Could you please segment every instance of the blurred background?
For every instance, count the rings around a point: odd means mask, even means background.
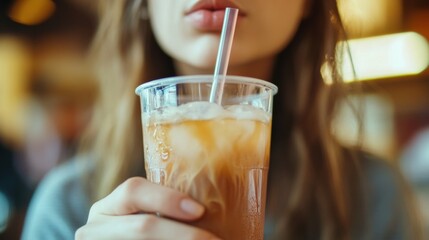
[[[86,54],[96,26],[96,19],[91,1],[11,0],[0,0],[0,7],[0,202],[0,239],[19,239],[28,203],[35,188],[43,176],[54,166],[66,160],[74,154],[80,134],[90,118],[92,105],[97,91],[93,76],[86,62]]]
[[[1,0],[0,5],[0,239],[19,239],[20,234],[28,203],[35,188],[41,179],[52,167],[65,161],[75,153],[77,142],[90,117],[97,90],[93,75],[86,62],[86,54],[97,24],[95,13],[95,1],[75,0]],[[352,88],[360,88],[360,93],[354,95],[341,107],[333,128],[339,139],[346,144],[355,144],[359,137],[359,129],[353,119],[353,108],[363,107],[365,113],[362,117],[366,126],[362,131],[366,149],[400,166],[417,194],[422,211],[429,230],[429,44],[429,0],[339,0],[339,6],[350,40],[348,54],[338,56],[345,64],[341,70]],[[351,67],[350,54],[353,60],[354,72]]]

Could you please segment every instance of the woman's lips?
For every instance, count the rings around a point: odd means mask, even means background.
[[[234,3],[228,0],[203,0],[198,2],[190,8],[190,10],[185,13],[185,18],[196,30],[203,31],[220,32],[222,29],[225,12],[227,7],[234,8],[238,8]],[[239,11],[238,20],[246,15],[241,11]]]
[[[207,10],[203,9],[201,10],[195,11],[191,13],[186,15],[186,20],[197,29],[201,31],[220,31],[222,30],[224,15],[225,17],[225,10]]]

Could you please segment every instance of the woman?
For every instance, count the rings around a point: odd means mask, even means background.
[[[330,130],[336,104],[347,95],[336,70],[335,45],[344,35],[335,0],[239,0],[235,1],[159,0],[123,0],[101,0],[101,20],[94,47],[101,83],[99,101],[85,142],[84,161],[63,166],[48,176],[35,195],[26,224],[23,238],[70,239],[76,234],[76,239],[216,239],[213,234],[186,224],[201,217],[204,210],[202,206],[184,194],[150,183],[143,178],[143,170],[141,132],[138,99],[132,91],[143,82],[167,76],[212,73],[218,45],[222,14],[218,11],[228,6],[240,8],[240,12],[228,74],[248,76],[270,80],[279,87],[279,93],[275,98],[272,147],[266,223],[266,239],[416,239],[413,219],[399,174],[386,164],[356,150],[346,150],[339,145]],[[325,85],[320,70],[323,63],[328,63],[333,84]],[[158,212],[168,218],[156,217],[149,212]],[[43,210],[47,204],[50,210]]]

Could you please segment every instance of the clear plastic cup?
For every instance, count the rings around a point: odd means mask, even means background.
[[[270,146],[273,96],[277,91],[277,87],[269,82],[246,77],[234,76],[226,76],[221,105],[209,101],[213,78],[212,74],[201,76],[184,76],[161,79],[143,84],[136,89],[141,101],[145,167],[148,179],[153,182],[167,186],[188,194],[206,207],[205,215],[199,220],[190,224],[206,229],[226,240],[232,239],[263,240],[265,205]]]

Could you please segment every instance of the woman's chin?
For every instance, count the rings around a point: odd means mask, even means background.
[[[176,62],[175,64],[177,72],[181,75],[194,75],[209,74],[213,74],[215,69],[216,59],[210,58],[202,58],[198,59],[198,57],[193,58],[189,58],[189,55],[188,58],[183,58],[177,61]]]

